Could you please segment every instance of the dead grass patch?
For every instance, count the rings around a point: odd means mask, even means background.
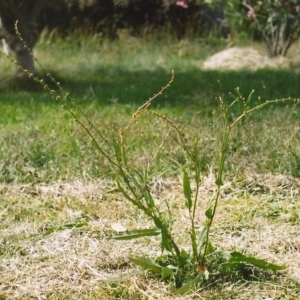
[[[287,266],[287,271],[279,274],[276,281],[256,282],[235,282],[223,280],[185,296],[174,297],[166,284],[150,276],[134,276],[121,282],[110,285],[104,284],[103,280],[131,271],[133,267],[127,259],[128,255],[143,254],[154,256],[159,253],[159,239],[151,238],[122,242],[107,239],[113,233],[111,222],[121,222],[127,229],[150,227],[152,223],[122,198],[111,181],[87,182],[62,182],[51,184],[0,186],[1,203],[0,252],[0,295],[6,299],[206,299],[276,299],[286,294],[285,299],[297,299],[299,295],[300,268],[299,197],[300,180],[288,176],[267,174],[269,175],[250,175],[241,182],[227,182],[224,187],[222,200],[219,207],[211,238],[213,245],[226,251],[236,250]],[[180,179],[175,178],[167,180],[159,179],[152,183],[152,189],[158,204],[164,206],[164,200],[168,202],[174,214],[174,228],[179,242],[184,248],[189,246],[188,232],[183,224],[188,224],[188,216],[185,210]],[[215,189],[214,177],[211,173],[203,181],[200,204],[202,208]],[[85,227],[57,231],[43,238],[43,234],[49,227],[85,221],[89,224]],[[196,225],[201,227],[203,217],[201,213]],[[37,214],[26,214],[30,209]],[[44,213],[40,216],[41,206]]]
[[[202,67],[203,69],[218,70],[243,70],[241,69],[253,70],[253,71],[264,68],[291,68],[291,60],[285,57],[278,57],[270,58],[265,55],[261,54],[258,50],[251,47],[245,47],[241,48],[237,47],[231,47],[233,48],[226,49],[211,56],[203,62]]]

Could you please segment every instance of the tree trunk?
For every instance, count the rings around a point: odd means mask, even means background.
[[[37,73],[34,64],[34,59],[32,55],[32,51],[38,39],[38,34],[36,20],[41,11],[46,4],[46,0],[0,0],[0,16],[2,21],[3,27],[0,31],[0,38],[4,38],[7,42],[9,46],[14,53],[17,63],[20,67],[16,67],[16,77],[23,77],[25,74],[22,69],[26,70],[30,73]]]
[[[15,54],[15,58],[18,65],[19,66],[16,71],[16,77],[21,77],[28,76],[25,74],[28,72],[34,74],[36,73],[36,69],[34,64],[34,60],[32,54],[32,52],[26,49],[23,51],[16,51]],[[26,70],[26,73],[23,72]]]

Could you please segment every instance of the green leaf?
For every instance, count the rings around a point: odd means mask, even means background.
[[[180,252],[180,257],[185,259],[189,259],[190,257],[190,256],[183,248]]]
[[[127,240],[134,239],[142,237],[151,236],[156,236],[160,234],[162,232],[157,228],[153,228],[151,229],[143,229],[128,231],[124,233],[117,234],[111,237],[110,238],[110,239],[119,240]]]
[[[192,280],[188,282],[178,289],[176,290],[174,294],[177,295],[181,295],[186,293],[193,289],[195,289],[200,281],[203,280],[204,276],[202,273],[200,274],[199,274]]]
[[[143,191],[143,194],[147,203],[148,207],[148,208],[153,209],[155,205],[154,200],[150,192],[148,191]]]
[[[183,171],[183,187],[184,193],[186,200],[186,206],[190,211],[192,207],[192,190],[191,190],[189,177],[187,172],[185,168]]]
[[[254,258],[256,257],[245,256],[242,254],[238,252],[232,252],[231,254],[231,258],[229,259],[229,263],[236,264],[236,263],[245,264],[249,264],[260,269],[267,270],[272,270],[277,271],[286,269],[286,267],[285,266],[281,266],[270,263],[265,260]]]
[[[144,189],[136,179],[134,175],[130,175],[129,180],[130,178],[130,181],[134,184],[138,191],[143,191],[143,189]],[[141,180],[141,175],[135,170],[133,170],[140,178]]]
[[[204,245],[205,241],[206,241],[207,233],[207,228],[205,225],[200,232],[199,235],[199,242],[200,246]]]
[[[172,252],[173,248],[171,243],[170,243],[168,235],[163,231],[161,231],[162,237],[162,248],[168,250],[166,251]]]
[[[151,260],[145,257],[129,257],[129,260],[137,265],[142,267],[143,269],[147,269],[152,271],[156,273],[161,273],[162,271],[162,267],[158,264]]]
[[[152,217],[155,224],[157,228],[162,229],[167,229],[164,227],[166,227],[163,223],[161,219],[159,217],[155,216]]]
[[[206,255],[209,255],[215,252],[215,248],[212,246],[211,242],[208,241],[206,251]]]
[[[175,270],[170,269],[172,268],[166,267],[162,267],[162,280],[164,280],[171,277],[173,275],[174,271]]]
[[[191,262],[191,258],[189,254],[190,253],[187,253],[183,248],[180,252],[180,257],[178,259],[179,264],[186,266],[190,264]]]
[[[209,219],[211,220],[213,216],[213,213],[211,208],[207,209],[205,212],[205,216]]]
[[[218,178],[215,182],[217,186],[222,186],[223,184],[223,182],[221,178]]]
[[[65,224],[61,226],[54,228],[52,228],[46,231],[43,235],[43,237],[45,237],[53,233],[54,232],[61,231],[67,229],[79,228],[87,225],[87,223],[85,222],[81,223],[77,223]]]

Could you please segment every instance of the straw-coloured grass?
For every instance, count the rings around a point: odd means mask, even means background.
[[[242,47],[244,48],[236,47],[231,47],[233,48],[226,49],[211,56],[203,62],[202,69],[219,70],[238,70],[245,69],[254,71],[259,69],[268,68],[291,68],[291,60],[287,58],[279,56],[280,57],[270,58],[265,55],[261,54],[258,50],[251,47]]]
[[[123,199],[115,190],[111,182],[62,182],[49,185],[41,184],[30,186],[1,186],[2,204],[1,216],[0,247],[1,296],[6,299],[168,299],[206,299],[223,295],[221,299],[250,299],[251,295],[255,294],[262,298],[275,298],[288,292],[286,299],[296,299],[298,289],[293,280],[300,281],[300,269],[299,200],[300,180],[281,175],[252,175],[241,183],[228,182],[224,185],[222,198],[211,237],[212,243],[215,247],[229,251],[236,250],[287,266],[287,271],[282,273],[276,281],[250,282],[236,282],[219,280],[209,287],[178,298],[172,296],[168,286],[150,276],[135,276],[111,285],[104,284],[104,280],[127,272],[133,268],[126,257],[131,254],[144,254],[155,257],[159,251],[159,241],[155,238],[145,238],[138,240],[124,242],[108,240],[109,236],[114,233],[111,226],[112,222],[119,222],[129,230],[153,225]],[[162,203],[165,198],[171,207],[175,223],[174,228],[180,244],[184,247],[188,245],[188,234],[182,225],[188,222],[182,194],[180,179],[168,180],[157,179],[151,186],[158,204]],[[214,177],[211,173],[204,180],[201,191],[202,205],[215,189]],[[44,233],[50,228],[69,223],[83,222],[87,222],[86,226],[79,228],[60,230],[43,237]],[[197,226],[201,227],[202,215],[198,215]]]

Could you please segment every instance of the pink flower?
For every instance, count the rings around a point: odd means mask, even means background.
[[[247,17],[250,18],[252,18],[254,15],[254,11],[255,10],[251,9],[247,12]]]
[[[276,12],[272,12],[271,17],[274,18],[278,15],[277,14]]]
[[[298,5],[299,6],[295,6],[295,9],[297,13],[300,11],[300,6]]]
[[[176,0],[176,5],[179,6],[183,7],[184,8],[188,8],[188,4],[184,1],[182,0],[178,0],[177,2]]]

